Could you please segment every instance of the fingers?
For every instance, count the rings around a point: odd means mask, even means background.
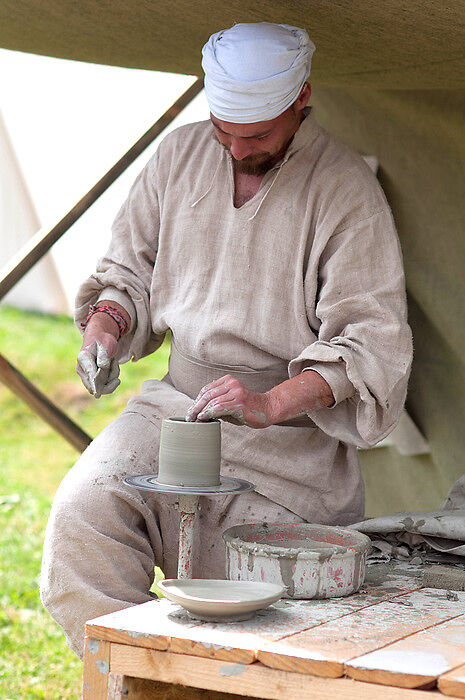
[[[209,420],[217,418],[224,415],[232,415],[228,412],[237,409],[243,410],[243,405],[238,402],[236,398],[225,395],[213,400],[209,402],[203,410],[198,414],[197,419],[200,420]]]
[[[95,376],[94,381],[94,386],[95,390],[94,395],[97,399],[101,397],[103,388],[104,388],[108,375],[108,371],[99,367]]]
[[[226,396],[229,392],[229,388],[227,384],[223,383],[216,386],[208,385],[202,389],[193,405],[189,409],[186,417],[188,421],[194,421],[199,415],[210,402],[222,396]]]
[[[84,348],[78,353],[76,370],[82,381],[85,387],[95,398],[99,398],[103,394],[108,394],[115,390],[120,383],[119,376],[119,364],[116,358],[110,356],[109,351],[97,340],[94,344]]]
[[[87,389],[93,394],[95,394],[95,379],[98,369],[96,363],[96,358],[90,349],[87,348],[80,351],[77,356],[77,366],[82,370],[82,374],[77,368],[78,373]],[[84,377],[86,378],[86,382],[84,382]]]
[[[115,378],[104,386],[101,391],[102,394],[109,394],[113,392],[120,384],[121,382],[119,378]]]
[[[109,374],[108,381],[116,379],[119,375],[120,371],[119,361],[115,359],[117,358],[112,358],[111,361]]]
[[[77,364],[76,371],[77,373],[81,379],[82,382],[85,387],[90,394],[94,394],[94,392],[95,386],[93,389],[92,387],[88,380],[86,375],[83,371],[81,367]]]
[[[96,363],[99,368],[109,369],[112,358],[111,359],[107,349],[98,341],[96,341],[97,353]]]
[[[95,395],[97,399],[103,394],[108,394],[113,392],[120,383],[119,376],[119,362],[113,357],[106,367],[100,367],[97,372],[94,383],[97,392]]]
[[[206,392],[211,390],[226,383],[233,378],[229,375],[226,375],[208,384],[201,389],[197,397],[196,396],[196,401],[203,397]]]
[[[233,422],[240,425],[245,425],[246,421],[244,415],[244,408],[232,402],[231,408],[223,404],[215,406],[211,406],[204,410],[204,412],[197,417],[199,421],[217,419],[223,417],[229,417],[229,422]]]

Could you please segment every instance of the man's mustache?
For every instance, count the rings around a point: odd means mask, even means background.
[[[230,149],[222,143],[224,149],[230,154],[232,159],[237,163],[251,164],[268,160],[268,158],[271,158],[271,154],[268,152],[263,152],[256,154],[249,155],[242,159],[236,159],[231,153]]]
[[[242,159],[236,159],[231,153],[228,147],[222,144],[224,149],[228,152],[234,164],[236,172],[253,175],[264,175],[269,170],[273,163],[273,156],[268,152],[261,152],[263,153],[249,155]]]

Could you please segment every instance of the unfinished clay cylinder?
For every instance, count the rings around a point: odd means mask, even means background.
[[[205,422],[187,422],[184,418],[176,417],[170,417],[162,421],[159,455],[159,471],[157,481],[162,484],[190,487],[205,487],[218,486],[220,482],[221,436],[221,429],[220,422],[216,420]]]

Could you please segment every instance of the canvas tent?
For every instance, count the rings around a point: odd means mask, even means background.
[[[0,111],[0,268],[16,253],[19,244],[23,243],[40,228],[40,223],[31,197],[7,130],[6,125]],[[32,309],[46,313],[69,313],[70,309],[60,277],[50,252],[32,269],[24,277],[0,302],[28,310]],[[41,293],[37,294],[39,288]]]
[[[374,0],[332,3],[298,0],[292,3],[278,3],[267,0],[252,4],[234,0],[196,3],[189,1],[147,3],[115,0],[110,4],[90,0],[84,4],[61,0],[17,0],[0,4],[0,47],[78,60],[200,75],[200,48],[211,32],[240,21],[272,21],[305,26],[317,47],[312,66],[312,102],[318,122],[360,152],[375,155],[380,163],[379,178],[393,210],[403,249],[408,288],[410,319],[415,339],[415,357],[407,403],[408,411],[429,441],[431,455],[404,457],[391,447],[361,453],[369,513],[437,508],[451,485],[465,470],[465,432],[462,426],[465,409],[465,328],[462,309],[465,298],[464,187],[465,140],[464,136],[465,96],[465,6],[461,3],[447,4],[425,0],[381,2]]]

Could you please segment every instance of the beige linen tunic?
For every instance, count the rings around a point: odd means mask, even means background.
[[[162,418],[183,411],[204,384],[229,372],[254,390],[264,391],[310,367],[327,379],[335,397],[335,406],[311,411],[303,419],[258,430],[223,422],[222,473],[250,479],[261,494],[311,522],[347,524],[363,518],[364,492],[355,446],[372,447],[395,427],[403,406],[412,356],[411,332],[407,324],[403,268],[399,244],[389,206],[375,178],[361,157],[323,130],[308,111],[283,160],[266,174],[256,195],[237,210],[233,205],[234,183],[230,154],[218,142],[209,121],[181,127],[166,137],[135,182],[114,223],[112,244],[93,275],[79,289],[76,318],[79,324],[98,297],[114,300],[126,308],[131,318],[131,331],[120,340],[119,361],[136,360],[158,348],[168,328],[174,334],[169,374],[163,381],[145,381],[141,394],[130,401],[126,411],[140,413],[158,426]]]

